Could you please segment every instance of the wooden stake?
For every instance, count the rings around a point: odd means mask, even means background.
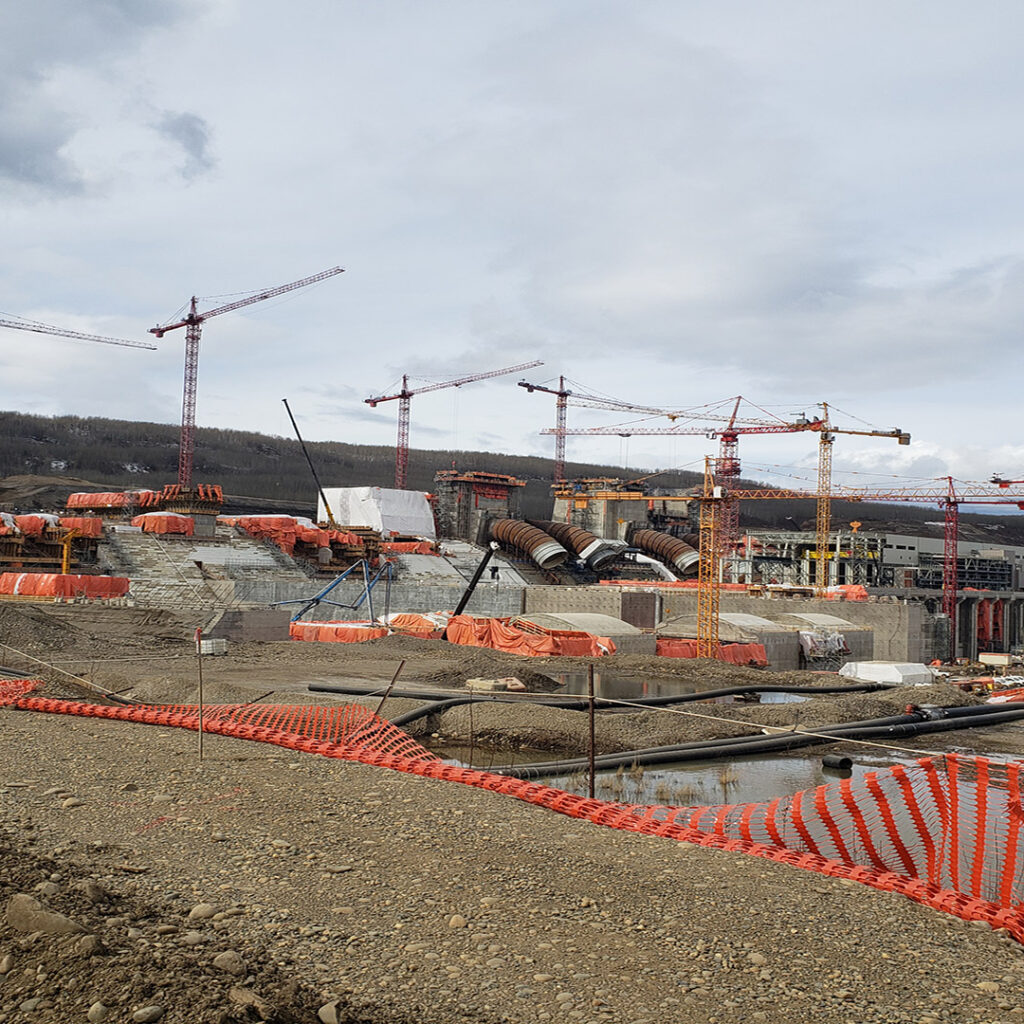
[[[594,681],[594,667],[591,663],[588,667],[589,724],[589,774],[588,797],[593,800],[595,794],[595,704]]]
[[[199,716],[199,726],[198,730],[199,744],[199,758],[202,762],[204,755],[204,733],[203,712],[204,706],[203,691],[201,634],[202,636],[202,628],[197,628],[195,632],[198,684]]]

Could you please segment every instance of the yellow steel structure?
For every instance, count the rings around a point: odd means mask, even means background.
[[[822,433],[819,438],[818,483],[816,511],[816,538],[817,560],[815,567],[815,596],[824,596],[830,582],[829,544],[831,521],[831,474],[833,435],[829,433]]]
[[[720,488],[715,486],[711,459],[706,457],[703,493],[700,503],[699,520],[699,551],[697,605],[697,658],[717,658],[719,651],[719,605],[720,599],[719,576],[719,515],[724,499]]]

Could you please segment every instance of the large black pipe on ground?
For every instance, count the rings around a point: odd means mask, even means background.
[[[961,729],[1006,724],[1024,719],[1024,707],[1011,711],[995,706],[989,711],[954,709],[926,709],[899,716],[821,727],[812,734],[794,731],[779,735],[743,737],[601,755],[595,759],[595,766],[602,771],[623,766],[680,763],[726,758],[737,759],[765,753],[775,753],[819,744],[872,739],[894,739]],[[543,763],[489,767],[490,772],[518,778],[533,779],[582,771],[589,767],[589,758],[579,758]]]
[[[664,562],[673,564],[683,577],[693,577],[699,574],[699,551],[683,540],[655,530],[644,529],[634,531],[630,539],[632,545]]]
[[[490,537],[505,547],[510,547],[529,556],[542,569],[551,569],[562,564],[568,557],[568,551],[548,534],[524,521],[505,518],[490,520],[488,525]]]
[[[547,521],[525,520],[531,525],[545,532],[563,546],[572,552],[592,570],[596,572],[617,558],[626,546],[624,542],[601,539],[591,532],[572,524]]]

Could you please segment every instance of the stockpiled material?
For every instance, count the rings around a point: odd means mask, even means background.
[[[362,707],[206,705],[202,727],[206,731],[460,783],[503,794],[599,825],[754,855],[893,892],[970,921],[981,921],[1024,942],[1024,883],[1018,867],[1024,862],[1019,764],[1002,765],[985,758],[954,755],[929,758],[762,803],[690,807],[628,805],[587,798],[533,782],[449,764],[415,742],[409,735]],[[108,706],[25,696],[39,681],[0,682],[0,701],[22,709],[198,729],[200,720],[197,706]]]
[[[113,598],[127,595],[130,584],[129,579],[120,577],[60,574],[20,573],[5,573],[0,576],[0,594],[15,596],[29,596],[71,598],[77,597],[98,598]]]
[[[717,659],[737,665],[765,667],[769,664],[763,644],[749,643],[719,644]],[[658,656],[674,658],[697,658],[697,640],[670,638],[658,638],[656,644],[656,652]]]

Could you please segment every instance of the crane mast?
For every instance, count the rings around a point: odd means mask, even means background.
[[[403,373],[401,390],[393,394],[376,396],[363,400],[372,408],[383,402],[394,400],[399,401],[398,427],[395,468],[395,489],[405,489],[407,484],[409,453],[409,433],[411,414],[411,396],[437,390],[461,386],[465,384],[504,375],[544,364],[539,359],[529,362],[486,372],[474,374],[446,381],[427,384],[411,390],[408,385],[408,375]]]
[[[197,297],[191,297],[189,312],[184,319],[151,328],[149,332],[161,339],[167,332],[184,327],[186,330],[181,430],[179,450],[178,485],[185,489],[191,488],[194,454],[196,398],[198,385],[198,363],[202,324],[208,319],[318,282],[344,272],[342,267],[334,267],[316,274],[274,288],[263,290],[201,313],[197,310]]]

